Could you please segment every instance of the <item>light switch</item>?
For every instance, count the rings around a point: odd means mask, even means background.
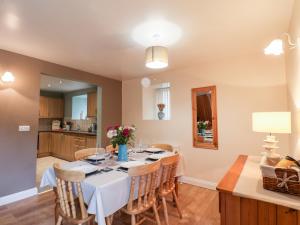
[[[19,127],[19,131],[22,132],[26,132],[30,131],[30,126],[28,125],[20,125]]]

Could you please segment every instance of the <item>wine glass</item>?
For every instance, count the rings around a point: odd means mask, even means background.
[[[141,152],[143,151],[142,147],[143,149],[143,142],[141,138],[138,143],[138,147],[140,153]]]

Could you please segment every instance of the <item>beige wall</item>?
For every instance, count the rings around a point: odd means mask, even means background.
[[[179,146],[184,156],[185,162],[185,175],[192,178],[202,180],[214,185],[220,179],[231,164],[239,154],[260,154],[265,134],[252,132],[251,123],[251,113],[257,111],[287,111],[287,92],[283,58],[266,57],[262,54],[255,56],[244,57],[200,65],[194,67],[161,73],[150,77],[157,82],[170,82],[171,88],[171,121],[142,121],[142,90],[139,79],[123,81],[122,99],[123,105],[122,115],[123,123],[137,125],[137,140],[141,139],[145,142],[151,143],[156,142],[164,142]],[[219,130],[219,151],[192,148],[192,119],[191,96],[191,88],[199,87],[216,84],[217,89],[218,124]],[[281,152],[288,152],[288,135],[277,135],[280,139]]]
[[[10,85],[6,85],[0,82],[0,176],[1,180],[0,191],[0,197],[13,193],[35,187],[36,153],[38,122],[39,101],[40,87],[40,73],[52,75],[67,79],[82,81],[95,84],[101,86],[103,95],[102,104],[102,130],[110,125],[121,122],[121,107],[122,103],[121,94],[121,82],[62,66],[28,57],[6,51],[0,50],[0,75],[7,70],[11,71],[15,76],[15,82]],[[31,125],[31,132],[18,132],[18,125]],[[107,140],[105,132],[103,137],[104,145]]]
[[[294,155],[296,158],[300,159],[300,1],[295,1],[295,3],[290,25],[289,32],[291,34],[293,41],[296,41],[296,38],[298,38],[298,47],[294,49],[290,50],[286,50],[286,70],[288,89],[288,96],[289,108],[292,113],[292,134],[290,140],[291,150],[290,154]]]

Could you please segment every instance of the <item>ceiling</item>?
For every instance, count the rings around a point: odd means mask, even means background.
[[[58,92],[62,93],[80,90],[84,89],[93,88],[97,86],[93,85],[87,83],[74,81],[68,80],[46,75],[41,75],[40,85],[40,89],[44,91]]]
[[[208,61],[229,57],[259,53],[267,45],[269,41],[275,38],[283,32],[287,31],[293,4],[293,0],[191,0],[187,1],[179,0],[116,0],[112,1],[98,0],[88,0],[84,1],[76,0],[0,0],[0,49],[11,51],[79,69],[119,80],[145,76],[162,70],[154,71],[144,67],[144,51],[145,47],[135,42],[132,36],[133,30],[140,24],[147,21],[163,19],[179,26],[182,32],[181,38],[174,44],[169,47],[169,67],[164,70],[176,69]]]

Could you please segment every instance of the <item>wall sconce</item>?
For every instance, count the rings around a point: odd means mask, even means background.
[[[15,81],[15,77],[14,76],[11,72],[7,71],[1,76],[1,80],[6,83],[11,83]]]
[[[151,87],[150,86],[151,84],[151,80],[149,78],[145,77],[141,79],[141,85],[145,88]]]
[[[271,42],[264,50],[264,54],[267,55],[276,55],[276,56],[280,55],[284,53],[284,47],[283,38],[279,38],[281,39],[276,39]],[[280,36],[286,36],[287,38],[288,47],[289,49],[293,49],[297,47],[297,43],[295,43],[291,40],[291,36],[288,33],[284,33]]]

